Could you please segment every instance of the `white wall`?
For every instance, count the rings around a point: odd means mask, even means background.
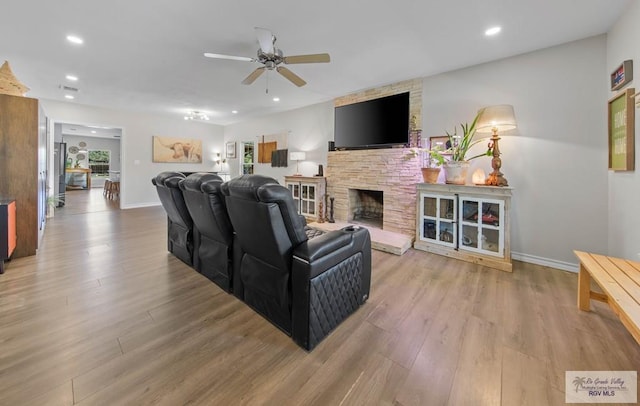
[[[636,108],[635,113],[635,171],[629,172],[609,172],[609,204],[608,219],[609,255],[636,260],[640,260],[640,142],[638,136],[640,132],[640,110]],[[636,92],[640,90],[640,29],[640,2],[635,1],[630,3],[628,8],[607,36],[606,71],[601,78],[609,89],[609,75],[625,60],[632,59],[634,64],[634,80],[628,87],[634,86]],[[605,98],[600,100],[605,115],[606,101],[616,93],[607,92]]]
[[[568,270],[577,270],[577,263],[573,249],[607,252],[607,161],[606,116],[602,99],[606,94],[606,86],[602,79],[605,70],[606,36],[599,36],[423,79],[423,137],[443,135],[461,122],[471,122],[480,107],[495,104],[513,104],[519,128],[505,135],[501,141],[503,171],[513,189],[512,212],[512,248],[514,258]],[[306,150],[309,162],[300,165],[303,175],[315,175],[318,163],[326,164],[327,141],[333,139],[333,102],[328,102],[225,127],[225,141],[256,141],[258,135],[290,131],[289,150]],[[282,182],[284,174],[294,174],[295,165],[291,163],[289,168],[272,168],[267,165],[257,165],[255,172],[271,176]],[[473,160],[473,168],[482,167],[488,174],[491,170],[489,157]],[[239,160],[231,160],[232,177],[239,173]],[[487,148],[483,142],[479,149]]]
[[[502,171],[513,189],[511,246],[515,258],[565,269],[575,269],[574,249],[602,252],[607,251],[607,181],[606,116],[602,99],[606,91],[602,79],[605,57],[605,36],[599,36],[510,58],[425,78],[423,92],[423,137],[440,136],[462,122],[471,122],[480,107],[496,104],[510,104],[514,106],[518,129],[505,134],[500,143],[503,163]],[[481,166],[487,174],[491,171],[490,157],[473,160],[472,171]]]
[[[41,101],[47,117],[55,123],[67,122],[85,125],[97,125],[122,128],[121,146],[122,150],[121,173],[121,208],[129,208],[160,204],[157,195],[150,179],[165,170],[184,171],[212,171],[214,164],[214,151],[223,151],[223,127],[194,121],[186,121],[180,116],[174,117],[105,109],[45,99]],[[152,162],[152,139],[153,135],[190,138],[200,138],[203,142],[203,164],[161,164]]]
[[[300,173],[306,176],[314,176],[318,171],[318,164],[322,164],[326,170],[328,140],[333,140],[334,122],[334,107],[331,101],[247,121],[226,126],[224,131],[225,141],[236,141],[238,149],[238,159],[230,159],[228,163],[231,177],[239,176],[240,170],[240,146],[242,141],[252,141],[257,148],[258,136],[282,133],[288,133],[287,145],[289,151],[306,151],[306,160],[299,163]],[[269,164],[255,164],[255,173],[273,177],[280,183],[284,183],[284,176],[294,174],[296,169],[296,163],[289,161],[288,167],[273,167]]]

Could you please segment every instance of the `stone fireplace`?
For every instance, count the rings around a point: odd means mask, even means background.
[[[353,150],[349,151],[332,151],[328,153],[326,174],[327,182],[327,195],[334,198],[334,218],[341,222],[353,222],[352,198],[354,194],[350,190],[364,190],[378,192],[382,214],[375,227],[407,236],[411,239],[415,239],[416,217],[416,184],[423,182],[421,174],[419,159],[412,157],[407,148],[391,148],[387,149]],[[351,94],[335,99],[334,105],[339,106],[410,91],[410,110],[408,119],[412,124],[411,141],[418,144],[422,119],[422,79],[413,79]],[[379,198],[373,197],[368,202]]]
[[[384,193],[381,191],[361,189],[349,189],[349,206],[348,211],[349,221],[383,229],[384,198]]]
[[[416,223],[416,184],[422,182],[419,159],[411,158],[408,149],[403,148],[394,148],[390,149],[341,151],[333,151],[328,153],[328,162],[326,174],[327,180],[327,195],[334,198],[334,216],[337,221],[344,222],[359,222],[353,216],[352,199],[359,193],[355,190],[375,191],[380,194],[382,214],[378,227],[384,230],[403,234],[414,238]],[[377,198],[369,196],[368,202]]]

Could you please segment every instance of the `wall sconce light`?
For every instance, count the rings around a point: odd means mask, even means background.
[[[296,161],[296,173],[292,176],[302,176],[299,172],[299,161],[304,161],[306,158],[306,153],[304,152],[291,152],[288,158],[292,161]]]
[[[226,159],[221,159],[221,155],[219,152],[215,152],[216,156],[214,162],[217,165],[221,167],[222,164],[226,164]]]
[[[496,186],[508,186],[508,182],[500,171],[501,163],[499,145],[499,140],[498,131],[506,131],[514,129],[517,127],[514,113],[513,106],[509,105],[497,105],[483,108],[478,112],[481,113],[476,126],[477,133],[492,133],[491,141],[489,147],[492,151],[493,158],[491,164],[494,171],[486,178],[485,185]]]

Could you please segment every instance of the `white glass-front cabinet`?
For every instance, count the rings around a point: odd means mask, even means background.
[[[320,214],[320,202],[323,201],[326,191],[326,178],[322,177],[285,176],[285,185],[291,192],[299,214],[303,215],[309,222],[317,221]],[[327,209],[323,207],[323,210]]]
[[[418,184],[417,189],[418,202],[417,211],[416,239],[414,248],[452,257],[507,271],[512,271],[510,248],[509,214],[511,193],[511,188],[500,187],[435,184]]]

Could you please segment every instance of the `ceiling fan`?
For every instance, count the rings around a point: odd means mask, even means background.
[[[298,87],[304,86],[306,83],[303,79],[281,64],[323,63],[330,63],[330,57],[328,53],[288,56],[284,56],[282,51],[275,46],[276,38],[269,30],[263,28],[255,27],[256,34],[260,47],[257,51],[257,58],[253,58],[210,53],[204,53],[204,57],[262,63],[263,66],[257,68],[244,79],[241,83],[247,85],[252,84],[265,70],[270,71],[275,70]]]

